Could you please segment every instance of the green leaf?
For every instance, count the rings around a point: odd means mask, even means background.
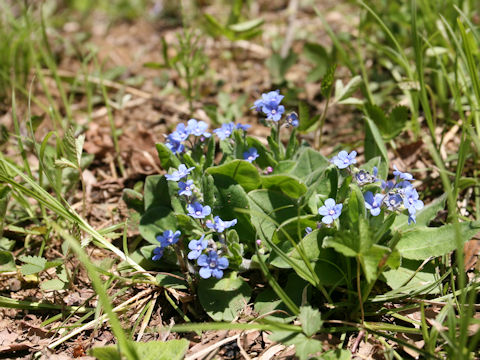
[[[299,143],[297,137],[297,130],[293,127],[286,150],[285,159],[291,159],[296,153],[299,147]]]
[[[380,107],[371,104],[367,104],[365,108],[367,112],[369,117],[377,126],[383,137],[387,140],[393,139],[396,136],[402,131],[406,124],[408,120],[408,108],[404,106],[396,106],[387,117],[384,112]]]
[[[42,271],[46,268],[47,262],[46,258],[35,256],[27,256],[23,255],[19,257],[19,260],[25,263],[21,266],[21,271],[23,275],[28,275],[37,273]]]
[[[228,278],[219,279],[201,279],[198,288],[198,294],[200,302],[207,313],[214,321],[233,321],[237,316],[240,311],[246,307],[251,295],[251,289],[247,283],[241,278],[237,276],[236,272],[232,272]]]
[[[360,243],[358,240],[351,232],[344,231],[335,234],[335,236],[325,238],[324,243],[324,247],[330,247],[334,249],[338,252],[348,257],[355,257],[360,254],[361,249],[360,248]]]
[[[331,163],[325,157],[318,152],[310,148],[305,148],[301,153],[296,165],[291,172],[293,174],[300,179],[304,180],[315,171],[328,167]]]
[[[63,138],[63,144],[66,156],[68,161],[72,162],[70,163],[78,164],[77,159],[77,153],[76,140],[74,134],[74,129],[73,127],[69,127],[65,133],[64,137]]]
[[[278,296],[273,289],[269,287],[258,294],[255,299],[255,303],[254,307],[255,311],[262,315],[280,310],[286,312],[286,314],[282,312],[274,313],[267,317],[267,319],[271,318],[278,319],[292,320],[295,318],[287,315],[291,312]],[[294,273],[287,274],[287,281],[282,287],[294,303],[298,306],[300,306],[302,302],[302,294],[305,287],[309,284]],[[310,293],[311,292],[307,292],[307,299]]]
[[[147,210],[153,207],[160,206],[171,207],[171,203],[169,191],[168,181],[164,175],[151,175],[146,178],[145,182],[144,191],[144,209]]]
[[[53,279],[52,279],[44,281],[40,284],[40,288],[45,291],[61,290],[66,288],[67,284],[63,281],[57,278]]]
[[[62,158],[60,159],[56,159],[54,163],[55,166],[63,169],[64,168],[70,168],[77,169],[77,165],[69,160],[65,159],[66,158]]]
[[[298,317],[302,327],[303,332],[306,336],[310,337],[317,333],[320,329],[323,323],[319,309],[314,309],[309,305],[300,307],[300,313]]]
[[[5,217],[7,210],[8,203],[10,199],[11,193],[11,188],[8,186],[0,186],[0,240],[2,237],[3,233],[3,229]]]
[[[324,69],[326,72],[329,61],[329,55],[326,49],[321,44],[308,42],[304,44],[303,51],[305,58],[317,66],[321,65]]]
[[[249,205],[251,212],[251,221],[254,227],[256,228],[258,237],[263,240],[271,240],[279,224],[287,220],[297,216],[297,211],[296,202],[289,197],[278,192],[269,190],[256,190],[249,193],[248,196]]]
[[[289,331],[274,331],[269,335],[269,339],[273,341],[280,342],[286,345],[295,345],[296,351],[296,356],[301,360],[305,360],[310,359],[312,354],[319,353],[323,351],[323,344],[321,341],[313,339],[307,337],[301,333],[297,333]]]
[[[82,159],[83,147],[85,140],[85,135],[81,134],[83,135],[79,135],[75,140],[75,146],[76,154],[77,164],[81,164]]]
[[[210,167],[213,166],[214,162],[215,154],[215,140],[213,136],[208,140],[208,142],[207,151],[205,157],[205,161],[203,167],[204,171],[205,170]]]
[[[167,171],[172,167],[176,168],[180,165],[180,161],[165,144],[161,143],[157,143],[156,146],[157,151],[160,161],[162,168],[166,171]]]
[[[335,64],[331,66],[330,66],[327,71],[322,81],[321,88],[321,94],[326,98],[330,98],[331,94],[332,87],[334,82],[335,73],[337,65]]]
[[[129,341],[130,345],[134,348],[138,356],[138,359],[145,360],[182,360],[187,352],[189,346],[189,342],[186,338],[181,340],[159,341],[150,341],[145,343]],[[117,347],[111,346],[106,347],[98,347],[94,348],[89,351],[89,355],[96,357],[97,360],[121,360],[122,358],[117,349]]]
[[[402,265],[397,269],[393,269],[382,272],[382,277],[384,277],[388,286],[395,290],[399,289],[400,293],[408,293],[430,284],[432,284],[436,282],[438,278],[435,270],[435,266],[431,263],[424,265],[422,269],[418,270],[422,264],[422,260],[416,261],[417,260],[402,259]],[[407,280],[409,284],[406,284]]]
[[[396,247],[402,256],[408,259],[423,260],[432,257],[441,256],[448,253],[456,249],[455,238],[455,231],[454,224],[449,224],[436,228],[430,228],[426,227],[420,228],[415,228],[411,231],[404,233],[398,243]],[[470,240],[480,229],[480,221],[472,221],[458,224],[463,242]]]
[[[384,161],[388,165],[388,156],[386,147],[382,137],[377,127],[373,121],[369,118],[365,118],[366,128],[366,132],[364,144],[365,144],[365,158],[367,161],[379,155],[381,155]]]
[[[341,349],[336,349],[334,350],[327,351],[323,353],[322,352],[321,359],[324,360],[350,360],[352,355],[350,351],[349,350]]]
[[[258,139],[253,137],[247,136],[246,139],[248,148],[253,147],[257,150],[259,157],[255,160],[256,164],[263,169],[269,166],[276,167],[277,163],[273,157],[269,149],[266,148]]]
[[[14,258],[11,252],[1,250],[0,253],[0,273],[5,272],[7,272],[16,271],[16,267],[15,263]]]
[[[298,198],[302,196],[307,191],[307,187],[299,180],[292,176],[286,175],[269,175],[267,176],[262,176],[261,178],[262,188],[267,189],[274,191],[279,191],[292,198]]]
[[[152,244],[158,245],[158,241],[156,240],[156,236],[161,235],[166,230],[170,230],[175,232],[177,229],[177,220],[175,215],[170,208],[165,207],[161,206],[157,206],[148,209],[145,213],[140,219],[139,230],[143,238]]]
[[[4,237],[0,237],[0,250],[11,251],[12,251],[15,245],[15,240],[10,240]]]
[[[246,161],[242,160],[234,160],[230,162],[216,167],[211,167],[207,169],[207,173],[214,175],[222,175],[228,177],[232,179],[240,185],[241,185],[246,192],[256,189],[260,186],[261,182],[260,176],[256,167],[252,164]]]
[[[213,177],[215,186],[213,188],[215,196],[215,201],[212,207],[212,212],[214,215],[218,215],[224,220],[231,220],[235,218],[237,219],[237,224],[235,228],[243,242],[248,243],[253,243],[256,239],[255,234],[255,230],[252,225],[250,218],[251,215],[240,210],[249,210],[249,199],[244,189],[231,178],[220,174],[214,174]]]
[[[358,75],[354,77],[344,86],[341,80],[337,80],[335,84],[335,100],[337,103],[341,103],[345,101],[350,98],[351,95],[360,87],[363,82],[362,77]]]
[[[258,19],[255,19],[239,23],[230,25],[227,27],[231,30],[235,32],[245,32],[253,30],[259,28],[264,22],[265,21],[261,18],[256,18]]]
[[[126,204],[128,208],[133,209],[138,212],[138,213],[143,214],[145,208],[144,199],[143,195],[140,193],[132,189],[123,189],[122,195],[122,199]]]
[[[186,281],[181,280],[175,277],[167,275],[168,274],[159,274],[156,276],[156,280],[159,286],[163,287],[168,288],[180,289],[185,290],[187,289],[187,285]],[[177,274],[178,276],[182,276],[182,274],[178,273]]]
[[[298,110],[299,116],[299,125],[298,130],[302,132],[309,132],[314,125],[318,126],[318,124],[316,124],[318,120],[320,115],[310,117],[310,113],[308,104],[304,102],[300,101]]]
[[[231,30],[228,29],[223,26],[212,16],[208,14],[204,14],[204,17],[206,21],[205,25],[207,30],[212,36],[216,37],[224,35],[228,38],[228,37],[233,35]]]
[[[392,251],[387,247],[375,244],[367,250],[369,251],[364,251],[359,255],[359,259],[361,263],[367,282],[371,282],[376,280],[380,273],[379,264],[383,257]],[[391,264],[391,267],[398,267],[400,262],[400,258],[399,254],[396,250],[394,253],[389,256],[387,264]]]

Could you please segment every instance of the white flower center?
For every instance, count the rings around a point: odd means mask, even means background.
[[[276,110],[274,109],[272,109],[271,112],[272,114],[276,114]]]
[[[211,261],[209,265],[211,269],[212,268],[215,268],[216,266],[216,262],[212,261]]]
[[[201,211],[198,210],[194,213],[197,215],[201,215]]]
[[[329,211],[329,215],[334,215],[335,213],[336,212],[332,209],[330,210]]]

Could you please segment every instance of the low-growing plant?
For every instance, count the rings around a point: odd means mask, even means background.
[[[396,330],[395,325],[370,322],[381,308],[381,301],[420,294],[424,296],[441,293],[442,283],[454,270],[448,270],[438,279],[430,260],[456,250],[455,232],[460,231],[463,241],[469,240],[480,228],[480,221],[429,227],[430,222],[445,205],[445,196],[425,206],[415,188],[413,175],[393,167],[393,175],[388,175],[389,164],[381,157],[367,158],[363,165],[358,164],[356,151],[342,151],[329,159],[297,139],[297,128],[305,119],[293,112],[286,113],[279,91],[270,91],[256,101],[252,108],[267,118],[261,120],[272,129],[265,143],[247,134],[250,125],[227,123],[209,133],[207,123],[194,119],[178,124],[176,130],[167,136],[165,144],[157,144],[160,161],[167,174],[147,176],[143,196],[127,189],[124,196],[129,205],[141,213],[140,232],[150,245],[139,249],[149,267],[170,271],[184,279],[173,283],[163,276],[160,282],[166,286],[177,286],[190,289],[195,303],[189,308],[195,317],[199,306],[215,321],[231,321],[238,317],[252,297],[252,289],[244,276],[262,273],[271,287],[255,295],[254,308],[257,314],[292,321],[296,315],[302,324],[302,331],[273,332],[272,339],[297,345],[297,354],[302,360],[322,349],[321,342],[311,337],[319,331],[329,331],[329,321],[343,321],[368,331]],[[374,289],[392,288],[385,293]]]

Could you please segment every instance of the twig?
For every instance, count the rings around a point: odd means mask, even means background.
[[[356,339],[355,342],[352,347],[351,352],[354,353],[356,352],[361,341],[365,334],[365,332],[362,328],[358,334]]]

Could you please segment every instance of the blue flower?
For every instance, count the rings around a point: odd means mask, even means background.
[[[186,165],[182,164],[180,164],[178,168],[178,171],[175,171],[171,174],[166,174],[165,176],[167,180],[174,181],[178,181],[183,178],[187,176],[195,167],[187,168]]]
[[[223,123],[221,127],[214,130],[213,131],[218,137],[220,140],[224,140],[232,135],[234,128],[234,123],[232,122],[230,123],[224,124]]]
[[[210,229],[212,229],[220,233],[224,232],[226,229],[231,227],[237,224],[237,219],[234,219],[230,221],[223,221],[219,216],[215,216],[213,222],[211,220],[207,220],[206,222],[206,226]]]
[[[192,240],[190,241],[188,246],[191,251],[188,254],[188,259],[192,260],[197,258],[201,255],[202,251],[206,249],[208,244],[208,241],[204,239],[205,234],[204,236],[203,234],[200,239],[196,240]]]
[[[384,191],[388,192],[394,188],[395,187],[395,183],[394,182],[390,180],[391,181],[386,181],[382,180],[381,185],[381,187]]]
[[[339,169],[343,169],[347,167],[356,163],[356,159],[355,158],[358,152],[354,151],[353,151],[349,154],[348,155],[347,151],[341,150],[338,155],[333,157],[330,161],[336,165]]]
[[[185,182],[180,181],[178,184],[178,185],[180,189],[178,192],[179,195],[191,196],[192,194],[192,189],[194,188],[193,181],[194,180],[188,180]]]
[[[414,180],[413,175],[409,173],[404,173],[398,170],[398,169],[395,164],[394,167],[394,171],[393,173],[396,178],[396,180],[401,179],[409,181]]]
[[[195,136],[202,136],[206,138],[208,138],[212,135],[206,130],[208,129],[208,125],[206,122],[202,121],[198,121],[195,119],[190,119],[189,121],[188,119],[187,131],[191,134]]]
[[[245,124],[237,123],[236,128],[237,130],[241,130],[246,131],[252,126],[248,124]]]
[[[293,112],[289,113],[286,118],[287,126],[289,125],[294,127],[298,127],[299,125],[299,121],[297,113]]]
[[[377,216],[380,214],[381,208],[381,204],[382,206],[384,196],[381,194],[377,194],[373,195],[373,193],[369,191],[364,194],[365,204],[366,209],[369,210],[372,216]]]
[[[186,140],[190,134],[190,130],[182,123],[179,123],[176,128],[177,129],[168,136],[172,138],[171,139],[177,142],[182,142]]]
[[[182,153],[185,149],[184,145],[179,141],[175,140],[170,134],[167,138],[166,146],[175,154],[180,153]]]
[[[280,105],[280,101],[285,97],[279,94],[279,90],[271,91],[267,93],[262,94],[262,98],[256,101],[255,102],[253,107],[258,111],[262,111],[267,116],[267,120],[272,120],[276,122],[280,120],[283,113],[284,113],[285,109],[283,105]]]
[[[400,190],[404,191],[408,188],[411,188],[412,186],[412,184],[408,181],[402,181],[400,182],[399,182],[395,185],[395,189],[402,189]]]
[[[164,248],[170,245],[177,243],[182,232],[178,231],[178,230],[174,232],[170,230],[165,230],[162,235],[157,235],[156,240],[160,242],[162,248]]]
[[[322,221],[325,224],[330,224],[336,219],[340,216],[343,206],[342,204],[336,204],[334,199],[330,198],[325,201],[324,206],[320,207],[318,211],[319,214],[323,216]]]
[[[199,271],[200,276],[205,279],[209,278],[212,276],[218,279],[223,278],[223,272],[229,265],[228,259],[225,257],[219,257],[215,251],[211,250],[208,255],[204,254],[200,255],[197,260],[197,264],[201,267]]]
[[[152,261],[156,261],[160,260],[163,255],[164,251],[164,248],[162,247],[156,247],[153,251]]]
[[[404,194],[403,202],[406,209],[408,209],[409,213],[414,213],[419,210],[421,210],[424,206],[424,204],[419,198],[418,192],[413,187],[409,187],[405,189]]]
[[[305,230],[305,236],[306,236],[312,232],[314,230],[310,227],[306,227]]]
[[[377,180],[375,173],[373,175],[366,171],[362,169],[355,173],[354,178],[359,186],[361,186],[372,183],[376,182]]]
[[[399,210],[399,209],[403,203],[403,200],[402,195],[396,192],[390,192],[384,197],[383,202],[387,207],[388,210],[393,211]]]
[[[209,205],[203,206],[197,202],[192,203],[194,204],[188,204],[187,207],[188,215],[189,215],[194,218],[202,219],[211,214],[211,209]]]
[[[251,147],[253,148],[249,148],[245,153],[244,151],[243,156],[244,160],[246,160],[251,163],[257,158],[259,157],[259,155],[256,149],[257,148]]]

